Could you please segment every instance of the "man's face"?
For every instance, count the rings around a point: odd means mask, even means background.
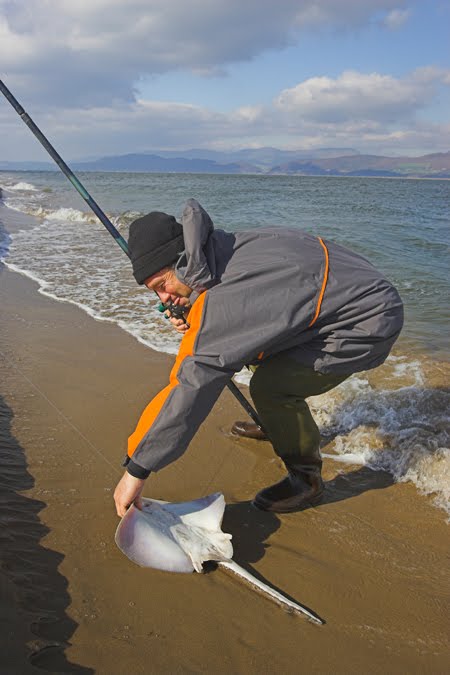
[[[189,304],[189,297],[193,290],[178,280],[173,270],[166,268],[147,278],[144,282],[145,286],[150,290],[155,291],[158,295],[161,301],[165,304],[169,302],[175,305],[186,306]]]

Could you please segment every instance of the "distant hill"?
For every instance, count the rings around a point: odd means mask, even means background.
[[[297,150],[293,151],[285,150],[269,147],[251,148],[228,152],[222,151],[195,149],[183,151],[155,151],[155,154],[165,158],[205,159],[209,159],[219,163],[235,163],[253,166],[266,171],[279,164],[295,160],[307,160],[336,157],[342,156],[357,155],[357,151],[351,148],[321,148],[313,150]]]
[[[292,161],[273,167],[268,173],[273,174],[319,175],[362,176],[419,177],[450,178],[450,152],[426,155],[419,157],[388,157],[372,155],[357,155],[320,159],[310,162]]]
[[[76,171],[137,172],[239,174],[334,176],[372,176],[438,178],[450,178],[450,152],[430,154],[419,157],[392,157],[358,154],[355,150],[342,148],[338,149],[323,148],[312,151],[287,151],[274,148],[260,148],[226,152],[210,150],[162,151],[151,153],[137,153],[99,158],[94,160],[73,162],[70,166]],[[57,170],[56,166],[50,162],[0,162],[0,170]]]
[[[0,170],[5,171],[47,171],[51,170],[54,171],[59,170],[55,163],[51,162],[27,161],[0,161]]]
[[[94,161],[84,162],[77,162],[73,164],[74,170],[101,171],[144,172],[181,173],[250,173],[259,172],[259,168],[248,165],[236,163],[221,163],[208,159],[201,159],[195,158],[189,159],[181,157],[167,158],[152,154],[128,154],[126,155],[106,157]]]

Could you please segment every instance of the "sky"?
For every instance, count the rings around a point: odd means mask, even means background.
[[[351,148],[362,153],[409,156],[450,151],[450,0],[126,0],[0,0],[0,77],[65,159],[72,160],[131,153],[197,148],[227,150],[270,146],[290,150],[312,150],[320,148]],[[47,160],[46,154],[6,100],[0,95],[0,161]]]

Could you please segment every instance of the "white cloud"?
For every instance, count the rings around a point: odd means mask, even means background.
[[[345,71],[336,80],[325,76],[311,78],[289,89],[282,91],[275,101],[276,108],[287,115],[298,115],[307,120],[313,120],[320,123],[345,124],[352,120],[365,121],[373,121],[386,124],[411,118],[418,110],[427,106],[435,93],[436,85],[444,81],[449,74],[434,67],[419,69],[404,79],[395,78],[390,75],[375,73],[366,74],[355,71]]]
[[[390,30],[396,30],[403,26],[407,21],[411,14],[411,9],[405,9],[403,10],[398,8],[391,11],[385,16],[383,20],[383,24]]]
[[[78,158],[84,155],[96,156],[149,151],[157,149],[185,149],[196,147],[224,149],[272,145],[291,148],[352,147],[364,152],[379,154],[420,154],[450,149],[450,125],[427,122],[420,113],[430,104],[438,84],[447,82],[449,72],[433,68],[423,68],[402,79],[376,73],[366,74],[354,71],[343,73],[337,78],[312,78],[280,94],[272,106],[243,106],[227,113],[196,105],[158,101],[119,102],[104,107],[53,109],[50,113],[42,107],[32,116],[65,158]],[[9,159],[47,158],[25,128],[4,106],[0,111],[0,120],[5,137],[14,149]],[[2,159],[8,159],[4,149]]]
[[[433,67],[420,68],[402,79],[385,73],[367,73],[349,70],[334,78],[325,75],[308,79],[280,92],[273,104],[247,105],[244,97],[239,108],[225,114],[210,107],[160,101],[148,102],[136,99],[136,88],[143,78],[172,71],[191,71],[202,76],[223,71],[232,63],[254,59],[265,51],[281,49],[302,39],[302,35],[326,29],[355,29],[383,17],[387,28],[399,27],[410,15],[402,0],[183,0],[17,0],[0,0],[0,65],[7,84],[65,156],[116,154],[163,148],[264,146],[270,144],[295,147],[350,146],[366,150],[399,152],[450,147],[448,127],[424,123],[420,116],[436,97],[439,86],[450,85],[450,73]],[[2,159],[22,158],[32,158],[34,149],[39,147],[7,106],[0,104],[0,121],[2,132]],[[36,157],[46,158],[45,153],[36,149]]]
[[[129,101],[134,100],[134,87],[141,77],[177,70],[187,70],[205,74],[225,68],[229,64],[252,59],[265,51],[282,48],[301,38],[302,30],[343,27],[347,30],[364,24],[381,11],[389,11],[399,6],[397,0],[278,0],[156,0],[0,0],[0,61],[3,70],[20,95],[25,92],[29,101],[46,100],[57,106],[66,103],[85,105],[108,104],[116,100]]]

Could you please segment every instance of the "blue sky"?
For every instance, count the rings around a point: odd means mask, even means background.
[[[138,88],[143,98],[187,102],[208,106],[212,101],[222,110],[230,110],[241,105],[243,100],[248,104],[269,103],[281,89],[292,87],[300,81],[319,75],[338,76],[342,71],[355,69],[367,72],[382,72],[401,77],[427,63],[446,68],[450,68],[450,3],[431,2],[405,4],[405,22],[397,29],[386,30],[381,17],[375,14],[367,24],[354,30],[328,28],[322,32],[302,35],[298,44],[283,49],[264,52],[254,59],[229,66],[226,75],[215,77],[200,77],[184,72],[175,72],[161,77],[155,76]],[[449,111],[435,103],[433,114],[450,117]]]
[[[231,149],[272,145],[288,149],[313,149],[323,147],[349,147],[374,154],[411,155],[450,150],[450,0],[359,0],[141,0],[0,0],[0,52],[1,76],[42,129],[68,158],[168,149],[177,150],[192,148]],[[44,154],[5,102],[0,101],[1,160],[42,159]]]

